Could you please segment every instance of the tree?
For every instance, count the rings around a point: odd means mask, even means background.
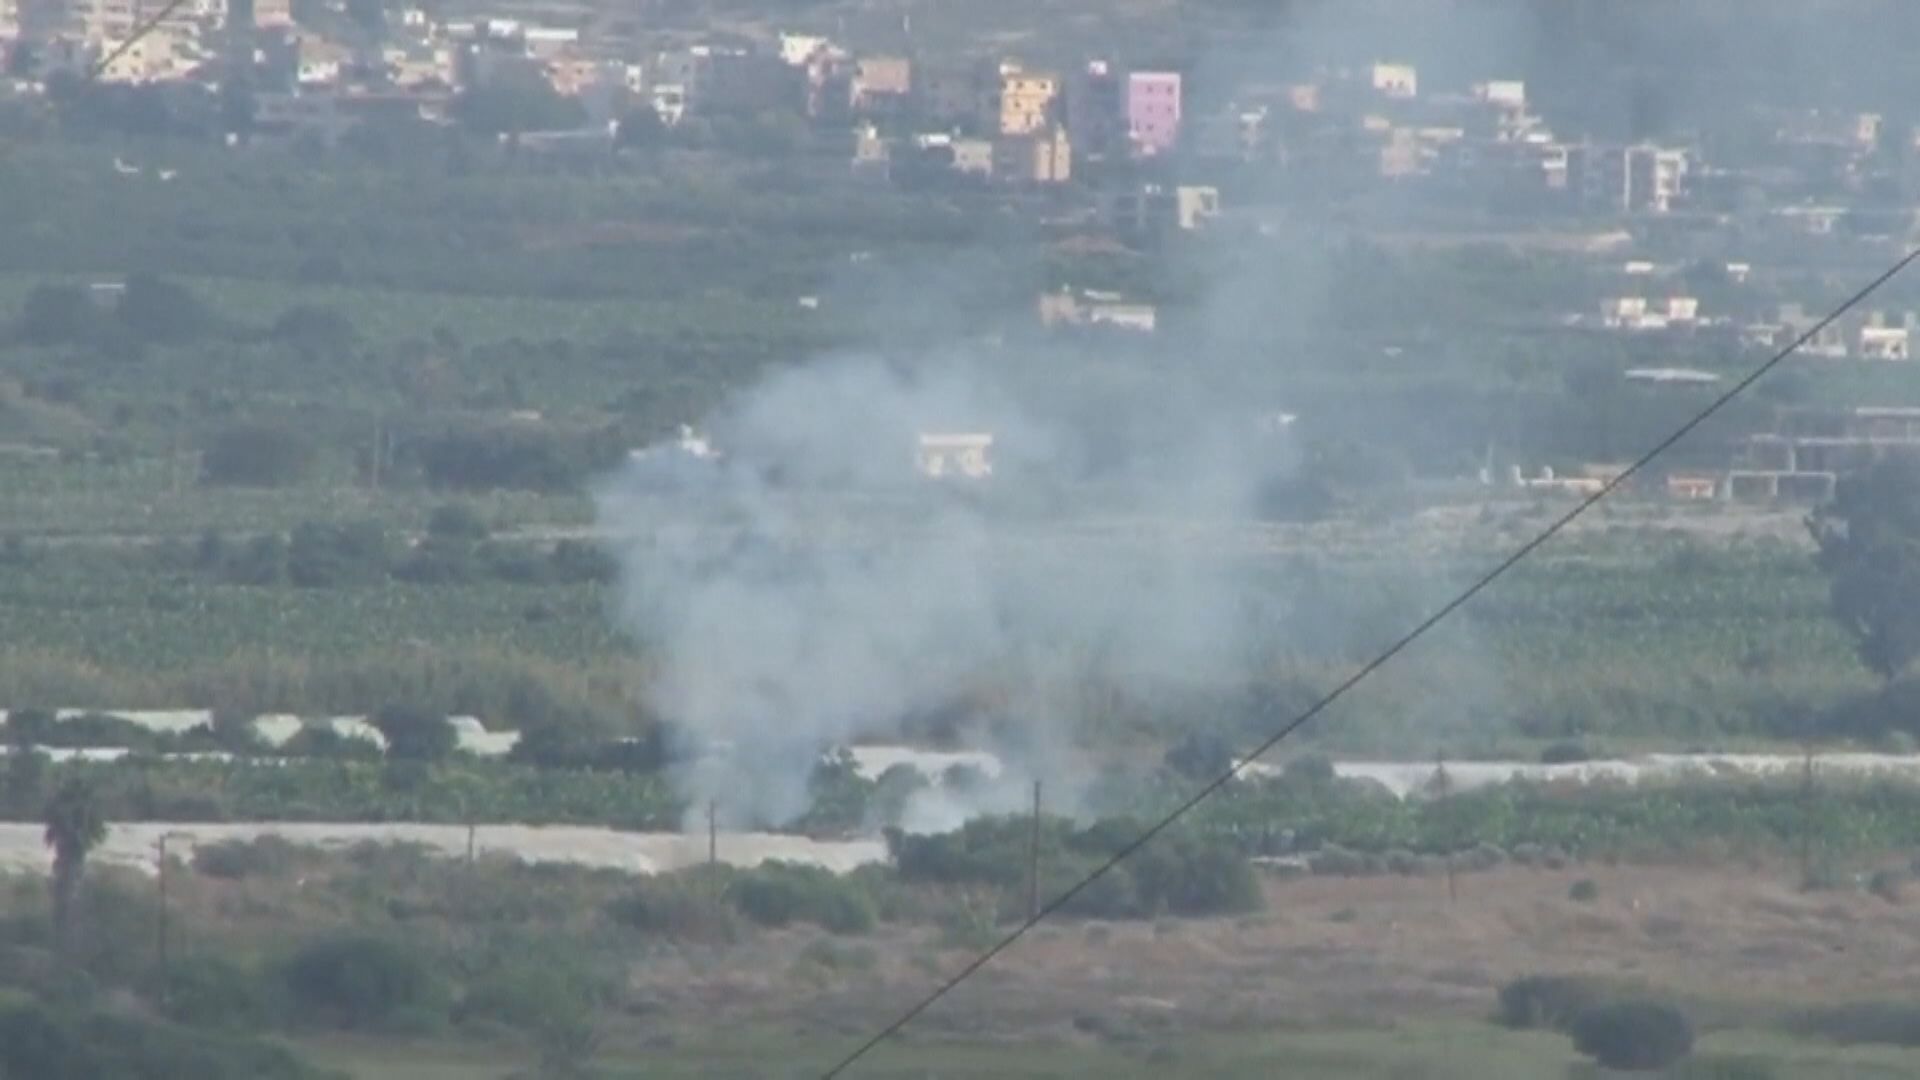
[[[661,145],[667,138],[668,130],[657,110],[650,105],[643,105],[623,115],[617,124],[615,144],[617,149],[649,149]]]
[[[1694,1038],[1692,1029],[1683,1012],[1664,1002],[1629,999],[1598,1004],[1580,1012],[1572,1021],[1571,1032],[1576,1049],[1606,1068],[1622,1070],[1656,1070],[1665,1068],[1691,1053]]]
[[[202,457],[203,482],[215,485],[245,487],[280,487],[299,483],[311,466],[314,454],[311,444],[296,432],[261,424],[243,423],[228,427],[215,434]]]
[[[1854,640],[1861,660],[1884,679],[1893,680],[1920,654],[1920,465],[1889,458],[1840,482],[1834,500],[1811,514],[1807,524],[1818,547],[1817,562],[1829,577],[1832,612]]]
[[[577,127],[585,120],[585,111],[577,100],[562,97],[542,79],[510,80],[502,79],[476,86],[454,99],[453,112],[462,125],[479,134],[491,135],[532,131],[569,130]]]
[[[75,778],[63,784],[46,803],[44,841],[54,852],[51,888],[55,942],[63,951],[72,949],[74,930],[74,907],[88,855],[106,836],[106,823],[93,788]]]
[[[84,289],[77,286],[41,284],[35,287],[26,297],[18,323],[18,334],[28,343],[38,345],[64,344],[84,339],[95,325],[100,315]]]
[[[458,746],[458,735],[445,716],[427,709],[395,704],[382,709],[371,718],[371,723],[387,741],[387,757],[396,760],[424,762],[438,761],[451,755]]]
[[[188,288],[165,279],[145,274],[133,276],[127,281],[116,311],[117,320],[140,340],[159,342],[186,342],[205,335],[212,328],[213,316]]]

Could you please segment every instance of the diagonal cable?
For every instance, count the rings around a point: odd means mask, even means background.
[[[1031,930],[1232,781],[1246,767],[1303,727],[1591,509],[1754,385],[1829,326],[1872,295],[1920,257],[1920,247],[1910,251],[1734,385],[1615,476],[1560,517],[1297,716],[1054,899],[822,1074],[824,1080],[833,1080],[1026,935]]]
[[[154,15],[136,25],[125,39],[90,68],[87,76],[89,80],[97,79],[102,73],[184,4],[187,0],[170,0]]]

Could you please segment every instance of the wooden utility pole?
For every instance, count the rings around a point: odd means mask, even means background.
[[[1033,804],[1030,834],[1028,880],[1028,921],[1033,922],[1039,917],[1039,861],[1040,853],[1042,788],[1041,781],[1036,779],[1033,784]]]
[[[1813,800],[1814,790],[1813,747],[1810,741],[1804,749],[1802,794],[1801,887],[1806,888],[1813,886],[1812,866],[1814,831]]]
[[[708,841],[708,865],[710,874],[717,871],[717,800],[709,800],[707,808]]]
[[[157,841],[157,878],[158,902],[156,940],[158,969],[160,973],[159,996],[163,1007],[167,1002],[170,989],[170,972],[168,928],[169,913],[167,889],[168,885],[168,861],[167,848],[168,834],[162,832]]]
[[[1434,794],[1436,799],[1444,799],[1451,794],[1452,786],[1451,779],[1445,768],[1444,759],[1444,752],[1436,752],[1436,770],[1434,778]],[[1445,855],[1446,875],[1450,903],[1457,903],[1457,852],[1450,851]]]

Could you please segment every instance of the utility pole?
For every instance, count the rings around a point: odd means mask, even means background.
[[[1802,888],[1809,888],[1814,883],[1811,870],[1814,833],[1813,806],[1814,787],[1813,746],[1809,740],[1804,749],[1802,795],[1802,821],[1801,854]]]
[[[161,1004],[165,1006],[170,992],[170,968],[168,926],[169,915],[168,898],[168,864],[167,843],[171,834],[163,832],[157,839],[157,878],[158,902],[156,940],[158,966],[160,974],[159,993]]]
[[[1036,779],[1033,784],[1033,805],[1030,835],[1028,876],[1028,919],[1030,923],[1038,919],[1039,911],[1039,857],[1040,853],[1042,788],[1041,781]]]
[[[708,846],[708,861],[709,872],[713,874],[717,869],[717,800],[710,799],[707,806]]]
[[[1444,761],[1444,751],[1436,751],[1436,768],[1434,776],[1434,792],[1436,799],[1443,799],[1451,794],[1452,786],[1450,775],[1446,771]],[[1448,852],[1445,857],[1447,885],[1450,903],[1457,903],[1458,897],[1457,891],[1456,852]]]

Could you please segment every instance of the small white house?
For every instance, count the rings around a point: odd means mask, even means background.
[[[993,471],[992,456],[994,437],[991,433],[924,433],[919,436],[916,467],[923,476],[934,479],[958,478],[970,480],[980,480],[990,477]]]

